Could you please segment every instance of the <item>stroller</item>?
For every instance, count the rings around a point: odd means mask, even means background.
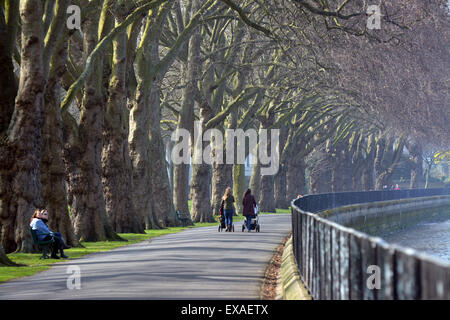
[[[226,229],[225,219],[224,212],[223,208],[221,208],[219,214],[219,221],[218,232],[220,232]],[[234,232],[234,225],[233,223],[231,231]]]
[[[260,232],[259,215],[259,208],[260,207],[256,206],[254,215],[252,217],[248,217],[248,215],[244,220],[242,227],[242,232],[244,232],[247,227],[247,219],[249,218],[251,219],[250,230],[248,231],[255,230],[256,232]]]

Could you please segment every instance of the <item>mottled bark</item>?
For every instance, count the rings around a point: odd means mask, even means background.
[[[305,173],[306,167],[303,158],[290,158],[288,160],[286,172],[286,186],[287,200],[289,203],[299,195],[305,195]]]
[[[397,142],[394,150],[392,154],[392,158],[385,161],[384,160],[385,164],[380,164],[379,161],[378,148],[377,150],[377,154],[375,162],[376,177],[376,181],[375,186],[376,190],[381,190],[383,187],[383,185],[390,185],[391,183],[392,175],[400,160],[404,149],[405,141],[402,136]],[[394,145],[393,143],[388,143],[388,149],[385,144],[383,148],[383,141],[380,149],[385,149],[383,153],[383,158],[389,154],[385,150],[392,150]]]
[[[274,193],[274,175],[268,174],[270,175],[261,175],[260,179],[261,183],[260,192],[260,200],[259,204],[260,208],[260,211],[265,212],[276,212],[276,209]],[[270,127],[273,123],[273,115],[270,115],[266,121],[263,121],[260,128],[264,129]],[[267,155],[271,157],[271,146],[273,142],[270,137],[272,136],[268,133],[267,135],[268,139],[267,144]],[[260,152],[260,149],[257,150]]]
[[[246,191],[245,168],[245,164],[237,164],[233,165],[233,193],[236,200],[235,206],[238,213],[242,213],[243,212],[243,208],[242,201],[245,190]]]
[[[218,215],[219,213],[221,201],[227,187],[231,187],[233,191],[233,164],[227,164],[227,140],[229,137],[224,133],[223,150],[223,164],[212,163],[212,200],[213,214]],[[229,129],[234,128],[237,120],[233,113],[228,119],[227,123]]]
[[[132,161],[133,171],[133,200],[135,209],[137,213],[143,216],[146,225],[146,229],[154,229],[162,227],[157,222],[153,215],[152,207],[153,199],[152,185],[150,182],[149,138],[148,135],[149,129],[148,112],[149,114],[148,101],[148,87],[138,79],[138,85],[136,91],[136,98],[130,111],[130,132],[129,139],[130,157]]]
[[[381,179],[383,177],[381,177],[383,170],[383,162],[386,145],[386,142],[384,138],[379,138],[376,144],[376,153],[374,161],[375,183],[375,190],[382,190],[383,186],[384,184],[385,186],[385,181]]]
[[[221,201],[227,187],[232,187],[232,165],[222,164],[212,164],[212,200],[213,214],[218,215],[219,213]]]
[[[289,202],[287,196],[287,186],[286,171],[287,169],[285,165],[280,165],[279,172],[275,175],[274,180],[274,192],[275,202],[276,208],[280,208],[285,209],[289,208]]]
[[[369,136],[367,143],[366,156],[364,160],[362,172],[362,190],[368,191],[370,190],[374,190],[375,185],[374,184],[374,162],[375,154],[376,150],[375,141],[372,136]]]
[[[1,243],[0,241],[0,267],[5,266],[17,266],[17,264],[16,264],[9,259],[5,252]],[[2,227],[0,223],[0,240],[1,238],[1,231]]]
[[[332,192],[343,192],[352,190],[352,164],[351,155],[347,149],[347,141],[343,141],[345,142],[340,142],[329,150],[327,152],[326,156],[331,164],[331,179],[330,183]]]
[[[152,179],[151,166],[153,165],[150,155],[150,135],[149,133],[154,122],[152,122],[150,113],[156,111],[151,109],[152,99],[159,101],[159,89],[156,85],[154,80],[149,77],[148,68],[155,63],[155,52],[158,53],[158,37],[157,30],[151,28],[151,27],[158,15],[157,11],[152,11],[146,19],[146,26],[139,46],[137,50],[136,60],[136,76],[137,84],[135,96],[132,107],[130,111],[130,127],[129,140],[130,156],[132,161],[133,173],[133,200],[136,211],[143,216],[146,225],[146,229],[156,229],[162,227],[154,212],[154,200],[155,190],[152,189],[156,184]],[[157,109],[158,116],[159,118],[159,109]],[[159,121],[157,125],[159,129]]]
[[[309,167],[309,179],[310,177],[309,186],[309,193],[312,194],[331,192],[331,181],[332,177],[331,172],[331,165],[330,160],[326,153],[324,152],[324,148],[320,148],[316,153],[313,158],[314,159]]]
[[[263,212],[271,212],[275,213],[276,211],[275,201],[274,194],[274,176],[272,175],[263,175],[265,176],[261,176],[261,180],[260,201],[260,210]]]
[[[199,148],[194,148],[193,159],[202,160],[199,164],[194,160],[192,167],[192,176],[190,184],[190,195],[192,203],[191,213],[192,221],[195,222],[215,222],[214,218],[212,214],[210,189],[211,183],[211,166],[203,160],[201,154],[198,158],[197,152],[202,154],[205,149],[208,145],[210,143],[206,141],[202,141],[203,131],[205,124],[211,117],[211,113],[209,109],[201,108],[201,119],[195,130],[198,134],[196,143]]]
[[[0,146],[0,222],[3,226],[2,242],[5,252],[17,251],[28,252],[33,251],[33,244],[29,230],[29,222],[34,209],[43,204],[40,198],[41,188],[39,170],[42,142],[42,115],[44,99],[45,79],[43,72],[43,44],[41,24],[42,14],[42,9],[38,1],[24,0],[20,2],[21,32],[21,58],[20,81],[13,114],[5,139]]]
[[[180,113],[178,121],[177,129],[184,129],[190,132],[193,130],[194,112],[194,108],[196,91],[196,86],[201,65],[200,56],[200,48],[201,40],[200,31],[196,31],[189,41],[188,56],[187,62],[183,68],[186,85],[182,92],[182,101]],[[174,198],[173,198],[175,209],[185,213],[189,212],[188,204],[189,164],[182,163],[174,166]]]
[[[0,10],[0,89],[0,143],[4,136],[9,125],[14,109],[14,102],[17,91],[17,87],[12,60],[13,46],[14,42],[10,43],[10,31],[6,22],[6,18],[3,14],[3,10]]]
[[[249,188],[251,189],[253,196],[254,194],[257,203],[260,198],[260,188],[261,186],[260,181],[261,177],[260,170],[260,166],[259,162],[256,162],[256,163],[252,165],[252,171],[249,183]]]
[[[373,165],[373,160],[371,161],[367,161],[364,165],[362,173],[361,181],[362,185],[362,190],[367,191],[374,190]]]
[[[101,84],[103,76],[102,71],[103,57],[100,57],[95,63],[93,72],[86,82],[85,87],[78,131],[78,139],[73,147],[73,155],[77,161],[78,167],[70,175],[70,184],[72,200],[71,205],[71,217],[74,227],[75,233],[80,240],[87,241],[118,240],[122,240],[114,231],[107,217],[105,202],[102,185],[102,159],[104,110],[105,102],[101,88]],[[83,26],[85,33],[85,51],[87,55],[96,47],[98,35],[98,14],[93,13]]]
[[[414,144],[416,145],[408,146],[408,148],[411,158],[412,165],[410,177],[410,189],[417,188],[421,188],[423,184],[423,154],[421,146],[418,144]]]
[[[66,183],[65,178],[65,167],[62,157],[63,143],[63,123],[60,108],[60,93],[59,80],[65,72],[65,65],[67,57],[67,40],[62,38],[59,42],[51,62],[50,76],[45,93],[45,105],[44,110],[45,114],[42,132],[43,136],[43,146],[40,171],[42,187],[42,195],[44,204],[49,213],[49,223],[50,229],[60,232],[68,245],[73,246],[78,245],[70,218],[68,209]]]
[[[287,179],[286,175],[287,171],[287,164],[281,161],[278,172],[275,176],[274,181],[274,193],[276,208],[281,208],[285,209],[289,208],[290,202],[291,199],[287,198]],[[280,138],[279,145],[280,153],[284,152],[285,147],[288,143],[287,139],[288,139],[289,130],[287,126],[283,126],[280,130]],[[282,155],[280,155],[280,159],[283,159]]]
[[[173,203],[167,168],[166,161],[165,146],[162,138],[160,126],[161,113],[160,102],[160,89],[154,82],[155,90],[152,90],[150,97],[150,108],[149,119],[150,123],[149,138],[150,176],[152,185],[153,199],[153,213],[159,224],[165,227],[177,226],[176,213]]]
[[[214,137],[205,135],[206,131],[206,125],[213,116],[213,111],[206,100],[201,100],[200,107],[200,122],[196,122],[196,126],[194,128],[193,160],[192,171],[192,177],[190,187],[190,192],[192,203],[191,214],[193,222],[214,222],[213,212],[211,202],[211,164],[206,161],[204,151],[210,150],[210,155],[212,160],[214,154],[211,146],[214,145],[210,142]],[[193,35],[191,43],[196,50],[194,52],[199,55],[200,43],[200,33]]]
[[[109,85],[109,95],[106,109],[103,136],[104,141],[102,157],[103,178],[102,180],[107,214],[113,229],[119,233],[144,233],[145,226],[143,216],[135,210],[133,199],[133,175],[128,143],[128,135],[129,131],[126,88],[127,56],[127,37],[126,30],[120,32],[113,42],[113,54],[112,73]],[[118,15],[116,18],[116,26],[124,20],[123,16]]]

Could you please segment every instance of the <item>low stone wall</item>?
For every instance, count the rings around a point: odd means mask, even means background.
[[[372,235],[380,236],[385,233],[392,233],[415,225],[419,222],[424,220],[443,221],[450,219],[450,213],[448,210],[444,211],[436,211],[437,208],[441,208],[450,207],[450,196],[436,196],[429,197],[406,199],[350,205],[323,211],[317,214],[319,216],[353,229]]]
[[[292,238],[291,236],[287,242],[286,242],[282,257],[281,268],[281,296],[283,300],[310,300],[312,299],[303,283],[300,278],[300,277],[295,261],[292,248]]]

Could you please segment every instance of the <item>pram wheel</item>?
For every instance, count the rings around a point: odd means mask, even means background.
[[[245,226],[243,224],[242,226],[242,232],[246,231],[245,230]]]

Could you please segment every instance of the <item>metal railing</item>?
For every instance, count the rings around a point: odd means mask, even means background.
[[[362,299],[450,299],[450,263],[410,249],[390,244],[377,237],[373,237],[323,218],[315,214],[321,211],[351,204],[443,195],[450,195],[450,189],[419,189],[392,191],[350,192],[308,195],[291,202],[292,213],[293,249],[300,276],[314,299],[330,299],[335,300]]]

